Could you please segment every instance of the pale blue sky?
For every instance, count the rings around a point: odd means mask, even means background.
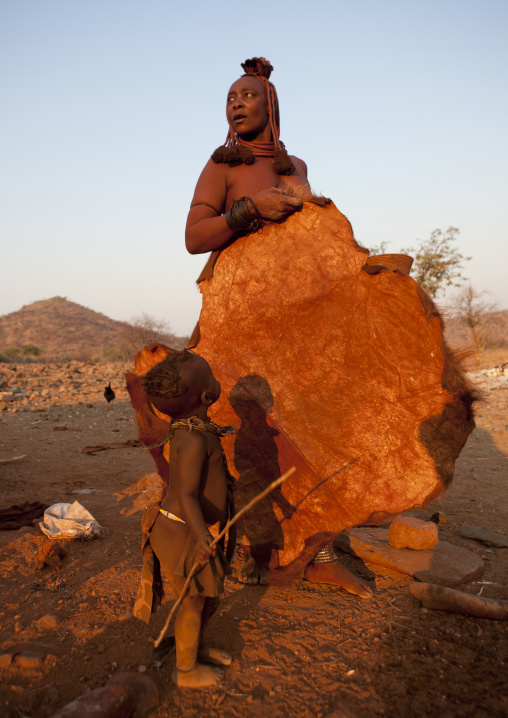
[[[184,225],[197,177],[212,151],[226,139],[225,102],[228,87],[241,73],[240,62],[259,54],[270,59],[281,106],[281,137],[290,152],[306,160],[313,189],[331,197],[352,223],[357,240],[367,246],[390,240],[389,251],[396,251],[428,236],[434,228],[460,227],[460,252],[473,257],[465,272],[477,290],[492,290],[501,308],[508,308],[507,126],[508,4],[503,0],[337,1],[249,3],[151,0],[0,0],[0,237],[1,243],[0,314],[9,313],[32,301],[59,295],[121,320],[146,312],[168,321],[178,334],[190,333],[199,314],[200,298],[194,282],[207,257],[187,255],[184,245]]]

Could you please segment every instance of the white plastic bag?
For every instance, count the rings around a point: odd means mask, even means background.
[[[73,504],[67,503],[61,503],[55,504],[46,509],[44,513],[44,520],[39,525],[43,533],[50,538],[55,539],[76,538],[89,540],[97,537],[101,537],[105,536],[107,532],[79,502],[75,501]]]

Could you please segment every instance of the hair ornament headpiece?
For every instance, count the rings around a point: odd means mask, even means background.
[[[273,161],[275,172],[280,175],[292,175],[296,170],[286,151],[284,144],[280,140],[280,123],[278,99],[275,87],[269,80],[273,67],[265,58],[251,58],[241,64],[244,71],[244,76],[255,76],[261,81],[265,88],[268,104],[268,116],[273,141],[269,143],[257,143],[244,140],[237,135],[229,121],[229,130],[225,143],[214,151],[212,155],[212,161],[218,164],[225,163],[232,167],[239,165],[243,163],[249,165],[255,163],[255,157],[273,157]]]

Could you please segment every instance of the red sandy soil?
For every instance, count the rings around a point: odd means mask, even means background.
[[[140,572],[140,510],[159,494],[150,456],[141,448],[112,449],[91,456],[80,452],[84,446],[136,439],[135,417],[121,385],[122,366],[87,368],[75,365],[61,368],[47,366],[40,376],[34,368],[0,366],[0,377],[24,390],[39,387],[27,401],[10,404],[0,415],[0,460],[26,454],[24,460],[0,465],[3,491],[1,508],[34,500],[49,504],[79,500],[109,532],[105,539],[66,542],[61,572],[36,571],[38,549],[46,540],[35,522],[34,530],[0,531],[0,655],[31,651],[47,658],[30,667],[14,664],[0,669],[0,717],[49,716],[72,699],[107,682],[110,675],[144,667],[171,604],[172,596],[147,627],[130,615]],[[209,630],[209,643],[230,651],[234,659],[221,685],[200,691],[175,688],[170,679],[174,655],[158,671],[147,670],[159,687],[161,701],[152,718],[171,716],[276,716],[367,718],[371,716],[472,716],[476,718],[508,715],[507,623],[423,609],[411,595],[407,577],[345,555],[344,564],[372,582],[376,592],[372,601],[363,600],[332,587],[299,581],[288,587],[248,587],[232,578]],[[468,592],[508,600],[508,549],[493,549],[459,535],[460,526],[470,523],[508,536],[508,502],[505,495],[508,473],[508,390],[493,389],[477,411],[477,426],[457,463],[454,483],[442,502],[412,514],[427,519],[438,509],[446,515],[447,523],[439,527],[440,538],[481,555],[485,559],[484,584],[473,582],[460,588]],[[110,377],[118,398],[108,407],[101,394]],[[497,364],[508,359],[506,352],[482,357],[483,366]],[[36,621],[52,613],[58,619],[50,628]],[[73,392],[58,389],[66,386],[65,371],[73,375]],[[50,391],[41,397],[42,374]],[[55,426],[71,426],[80,430],[55,431]],[[73,493],[91,487],[96,493]]]

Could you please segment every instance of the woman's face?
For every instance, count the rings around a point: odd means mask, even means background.
[[[243,76],[232,85],[228,93],[227,104],[227,117],[235,132],[242,137],[247,136],[255,137],[260,134],[267,128],[269,119],[268,114],[268,103],[264,85],[255,76]]]

